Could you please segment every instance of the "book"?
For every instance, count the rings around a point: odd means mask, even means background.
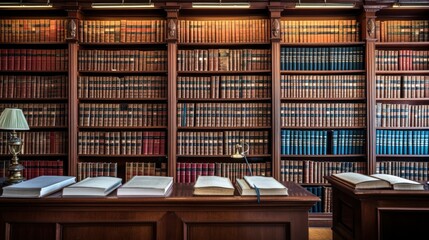
[[[118,188],[117,193],[118,196],[164,196],[168,195],[171,191],[173,184],[173,178],[165,176],[135,176],[122,186]]]
[[[282,184],[272,177],[256,176],[244,176],[244,179],[236,179],[236,185],[239,193],[243,196],[257,196],[255,185],[261,196],[268,195],[279,195],[288,196],[288,189]]]
[[[234,187],[230,179],[225,177],[215,176],[198,176],[197,180],[194,186],[194,190],[193,194],[196,195],[234,195]]]
[[[4,187],[2,197],[17,198],[40,198],[62,189],[65,187],[75,183],[77,178],[73,176],[63,176],[47,175],[43,175],[17,184]]]
[[[424,185],[418,182],[407,179],[400,177],[388,174],[374,174],[369,176],[360,173],[350,172],[334,174],[332,176],[336,178],[340,179],[344,181],[356,189],[383,189],[406,190],[424,190]]]
[[[81,181],[67,187],[63,188],[63,196],[69,196],[92,197],[101,197],[106,196],[110,193],[116,189],[121,186],[122,182],[121,178],[101,176],[99,177],[88,177]]]

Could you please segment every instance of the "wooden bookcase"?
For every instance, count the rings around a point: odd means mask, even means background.
[[[68,46],[66,40],[66,19],[67,15],[63,12],[52,11],[42,14],[29,14],[25,17],[12,11],[2,13],[0,41],[1,62],[0,67],[0,108],[15,107],[22,109],[31,130],[18,133],[23,141],[23,150],[19,156],[21,164],[25,166],[23,174],[25,178],[31,178],[41,175],[62,175],[68,171],[67,165],[69,161],[68,156],[68,90],[69,86],[68,75]],[[0,138],[2,143],[0,157],[2,162],[0,172],[1,177],[7,176],[7,166],[11,156],[7,145],[8,131],[3,131]]]
[[[176,182],[192,182],[199,173],[209,174],[209,170],[233,178],[240,177],[246,170],[243,159],[231,159],[235,144],[250,143],[249,161],[257,174],[273,176],[279,180],[296,181],[322,198],[322,213],[311,213],[311,218],[323,223],[330,222],[330,186],[321,177],[339,171],[359,171],[367,174],[378,172],[382,163],[407,162],[401,166],[425,168],[422,180],[427,180],[427,152],[410,155],[376,153],[380,131],[429,131],[427,124],[388,126],[377,125],[379,109],[387,109],[387,104],[427,105],[428,79],[427,54],[419,59],[427,63],[424,68],[403,71],[377,69],[377,55],[384,51],[409,52],[427,52],[428,38],[417,38],[415,42],[405,37],[391,40],[381,29],[391,26],[407,25],[405,21],[419,21],[420,26],[410,30],[422,29],[422,35],[428,34],[427,9],[392,9],[389,1],[356,1],[357,8],[321,10],[295,9],[293,3],[269,2],[252,2],[249,10],[192,10],[190,2],[157,2],[154,9],[136,10],[95,10],[90,8],[90,1],[59,1],[53,10],[38,11],[26,10],[2,10],[6,19],[59,19],[64,21],[64,40],[20,42],[16,40],[2,41],[0,45],[1,62],[10,60],[16,56],[5,56],[4,49],[31,49],[66,50],[67,71],[29,70],[21,71],[4,69],[0,71],[0,81],[7,81],[9,75],[18,76],[32,75],[44,77],[63,76],[67,83],[63,89],[67,94],[47,98],[8,96],[2,83],[0,104],[30,104],[27,106],[61,106],[53,113],[66,114],[65,124],[32,125],[30,132],[60,132],[66,135],[61,154],[21,154],[22,160],[59,159],[64,163],[63,173],[77,176],[82,172],[79,165],[89,165],[87,174],[97,174],[94,169],[103,168],[103,174],[111,174],[127,179],[133,174],[154,173],[143,168],[157,169],[155,173],[173,176]],[[388,82],[400,78],[402,85],[407,77],[423,79],[425,83],[421,94],[406,97],[403,93],[381,97],[379,88],[382,81]],[[163,67],[146,67],[144,54],[156,52],[155,61],[165,61]],[[163,144],[153,144],[158,138],[158,132],[162,137]],[[422,134],[423,147],[427,142],[427,134]],[[5,151],[0,159],[7,160],[10,156]],[[130,173],[129,161],[133,163],[135,173]],[[156,151],[144,143],[148,138]],[[391,21],[403,21],[395,25]]]

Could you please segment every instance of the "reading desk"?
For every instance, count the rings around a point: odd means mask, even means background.
[[[234,240],[241,239],[252,240],[256,239],[263,240],[283,240],[287,239],[302,240],[308,239],[308,210],[320,199],[298,185],[294,183],[287,182],[283,184],[289,189],[289,196],[262,196],[259,205],[254,197],[228,196],[217,197],[197,196],[192,195],[193,190],[191,184],[175,184],[171,196],[164,198],[118,198],[115,192],[104,198],[62,198],[60,191],[42,199],[22,199],[0,198],[0,239],[14,240],[25,239],[55,239],[72,240],[81,239],[102,240],[125,239],[178,240],[182,239],[193,240]]]
[[[357,190],[341,181],[330,176],[325,177],[332,186],[333,193],[332,197],[333,211],[333,239],[336,240],[370,240],[419,239],[427,238],[427,229],[429,225],[429,192],[426,185],[424,190],[380,190]]]

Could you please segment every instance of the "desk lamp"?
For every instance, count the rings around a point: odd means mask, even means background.
[[[19,163],[17,155],[21,152],[23,142],[20,137],[18,137],[16,130],[29,130],[29,126],[21,109],[13,108],[5,108],[0,117],[0,129],[8,130],[12,130],[8,139],[7,142],[9,150],[12,155],[12,160],[10,165],[8,169],[9,173],[9,176],[6,182],[7,185],[14,184],[24,181],[25,179],[22,174],[24,167]]]

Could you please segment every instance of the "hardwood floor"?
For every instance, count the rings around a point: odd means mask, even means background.
[[[332,240],[332,232],[331,228],[315,227],[310,227],[309,230],[309,240]]]

